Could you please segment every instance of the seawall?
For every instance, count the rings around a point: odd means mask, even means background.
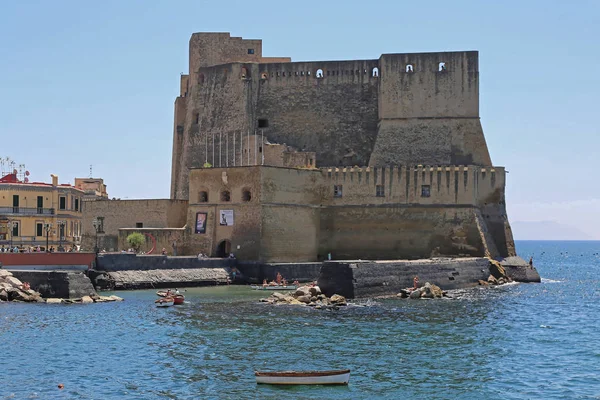
[[[58,298],[69,299],[80,298],[84,296],[91,296],[96,295],[92,282],[84,272],[70,271],[27,271],[11,270],[13,276],[23,282],[28,282],[32,289],[40,293],[43,298]]]
[[[418,275],[420,285],[429,282],[434,284],[445,290],[473,287],[478,285],[479,280],[486,281],[491,273],[490,268],[491,264],[489,258],[477,258],[439,258],[419,260],[371,261],[329,261],[323,263],[318,280],[318,284],[324,294],[328,296],[339,294],[348,298],[386,296],[396,294],[402,289],[413,286],[413,278]],[[514,265],[508,269],[507,275],[516,281],[531,282],[539,281],[539,275],[535,269],[523,262],[525,265]]]
[[[206,258],[200,259],[195,256],[175,256],[153,255],[137,255],[133,253],[108,253],[98,255],[95,269],[99,271],[113,272],[116,271],[135,271],[170,269],[186,269],[209,268],[226,268],[235,266],[237,260],[233,259],[213,258]]]
[[[226,284],[232,267],[236,265],[236,259],[209,258],[201,259],[193,256],[138,255],[131,253],[111,253],[98,256],[95,270],[90,271],[90,276],[96,288],[102,290],[115,290],[185,287],[202,286],[210,286],[222,284]]]
[[[275,280],[278,272],[289,282],[296,280],[302,282],[307,282],[316,280],[319,276],[323,263],[319,262],[295,263],[273,263],[243,262],[238,262],[236,268],[240,271],[242,279],[249,283],[260,283],[265,279],[268,281]]]

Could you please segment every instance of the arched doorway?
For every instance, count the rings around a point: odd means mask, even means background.
[[[219,244],[217,248],[217,252],[216,256],[222,258],[228,257],[231,251],[231,244],[229,240],[224,240],[219,243]]]

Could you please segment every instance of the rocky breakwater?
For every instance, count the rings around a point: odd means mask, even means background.
[[[95,293],[77,298],[42,298],[42,294],[30,288],[28,282],[22,282],[14,276],[11,272],[0,269],[0,301],[27,302],[32,302],[52,304],[65,304],[82,303],[80,304],[107,302],[122,301],[123,299],[115,295],[109,296],[100,296]]]
[[[402,298],[417,299],[422,299],[420,298],[428,299],[441,298],[447,296],[447,293],[437,286],[426,281],[425,286],[414,288],[401,289],[397,296]]]
[[[0,269],[0,301],[32,302],[45,302],[40,293],[31,289],[27,283],[22,283],[19,279],[15,278],[11,272]]]
[[[270,297],[259,300],[262,302],[280,305],[285,304],[312,307],[316,309],[337,309],[342,306],[346,306],[347,304],[346,298],[340,295],[335,294],[329,297],[322,293],[318,286],[301,286],[294,292],[287,294],[278,292],[274,292]]]

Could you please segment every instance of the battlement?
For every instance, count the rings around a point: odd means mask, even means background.
[[[328,196],[335,204],[387,204],[392,203],[407,204],[466,205],[479,206],[501,201],[504,197],[505,171],[504,167],[482,167],[470,165],[447,165],[419,166],[353,167],[319,168],[325,183]]]

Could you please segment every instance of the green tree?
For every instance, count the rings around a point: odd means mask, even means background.
[[[134,232],[127,236],[127,241],[130,246],[137,252],[138,252],[141,245],[145,243],[145,236],[142,234],[138,232]]]

